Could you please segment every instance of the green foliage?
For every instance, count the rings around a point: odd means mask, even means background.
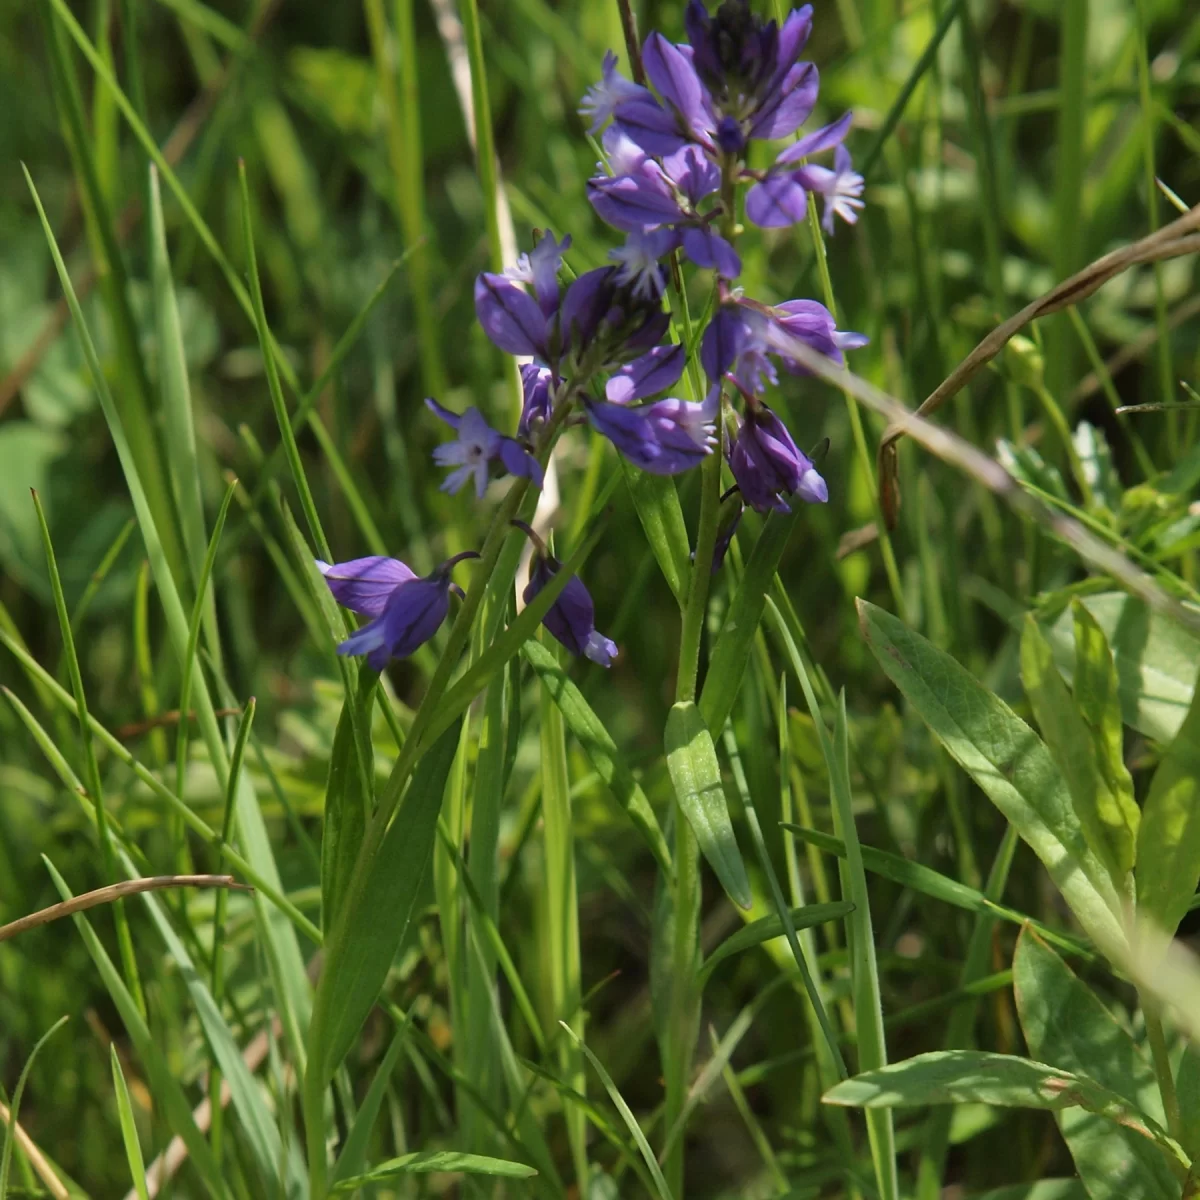
[[[99,906],[0,937],[0,1100],[24,1134],[3,1137],[2,1196],[371,1196],[743,1198],[967,1195],[972,1200],[1183,1200],[1200,1179],[1200,968],[1188,950],[1200,873],[1200,472],[1194,234],[1027,323],[905,441],[894,463],[905,503],[885,530],[875,471],[893,464],[867,382],[915,409],[998,323],[1089,262],[1156,229],[1198,194],[1192,96],[1200,61],[1200,18],[1174,0],[817,5],[809,48],[822,82],[810,128],[854,110],[848,146],[867,180],[861,221],[825,242],[815,195],[806,226],[736,231],[746,297],[819,299],[871,344],[848,355],[851,391],[786,371],[764,395],[829,483],[829,503],[742,517],[719,572],[707,573],[716,528],[740,505],[721,461],[671,479],[638,471],[587,427],[567,427],[546,461],[548,486],[443,494],[426,394],[513,432],[519,376],[478,327],[472,281],[530,249],[534,228],[572,235],[567,277],[604,264],[618,240],[585,199],[599,150],[575,112],[610,46],[632,74],[621,19],[681,38],[684,4],[365,1],[364,5],[21,0],[0,7],[0,152],[25,166],[0,199],[0,928],[76,894]],[[394,553],[422,574],[464,548],[484,552],[437,638],[380,676],[335,651],[357,622],[336,604],[313,559]],[[573,573],[591,589],[598,628],[620,646],[610,671],[565,655],[537,627]],[[664,300],[690,360],[676,395],[703,397],[699,341],[721,295],[686,262]],[[525,607],[515,517],[554,533],[567,569]],[[115,902],[95,889],[158,875],[232,874],[254,894],[189,884]]]

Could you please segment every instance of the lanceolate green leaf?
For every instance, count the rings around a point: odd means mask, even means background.
[[[1078,1106],[1133,1131],[1183,1165],[1188,1165],[1182,1151],[1161,1126],[1136,1108],[1128,1100],[1086,1076],[1021,1057],[981,1051],[953,1050],[927,1053],[848,1079],[826,1092],[823,1102],[853,1107],[904,1107],[976,1102],[1000,1107],[1032,1108],[1055,1111]]]
[[[398,811],[375,856],[355,867],[362,875],[359,887],[348,890],[338,920],[325,941],[326,958],[315,998],[308,1038],[309,1067],[305,1085],[305,1116],[310,1145],[310,1173],[316,1181],[324,1178],[323,1092],[376,1001],[396,955],[412,923],[424,876],[430,864],[445,784],[458,744],[459,726],[456,721],[421,758]]]
[[[1125,882],[1134,860],[1134,829],[1100,769],[1092,739],[1079,707],[1069,692],[1053,660],[1053,653],[1032,616],[1028,615],[1022,632],[1020,656],[1022,681],[1042,735],[1055,762],[1063,776],[1087,844],[1107,866],[1115,889],[1123,892]]]
[[[698,975],[701,982],[706,981],[716,966],[731,956],[784,935],[785,931],[782,919],[777,913],[751,922],[723,941],[704,959]],[[812,928],[830,921],[841,919],[853,911],[854,905],[846,900],[824,904],[811,904],[790,909],[790,913],[795,930]]]
[[[1183,721],[1196,686],[1195,665],[1200,659],[1200,639],[1167,617],[1152,611],[1143,601],[1118,591],[1083,597],[1081,601],[1108,639],[1117,673],[1119,702],[1125,722],[1155,740],[1166,743],[1175,735]],[[1046,631],[1061,670],[1071,679],[1075,670],[1074,617],[1068,609]]]
[[[686,605],[690,569],[688,535],[674,479],[638,471],[620,457],[627,486],[648,541],[666,580],[681,609]]]
[[[1020,936],[1013,962],[1015,1000],[1029,1052],[1041,1061],[1093,1078],[1162,1124],[1162,1106],[1151,1064],[1122,1026],[1096,996],[1037,935],[1027,928]],[[1137,1133],[1114,1127],[1103,1117],[1079,1108],[1070,1108],[1056,1116],[1079,1173],[1094,1200],[1173,1200],[1180,1191],[1161,1153]]]
[[[695,835],[700,848],[730,898],[741,908],[749,909],[752,903],[750,887],[732,825],[712,736],[697,706],[691,702],[679,702],[673,706],[668,717],[665,738],[668,766],[679,804]]]
[[[1155,772],[1144,806],[1138,840],[1137,900],[1139,914],[1157,924],[1166,934],[1172,935],[1189,906],[1200,879],[1200,687],[1195,692],[1186,717]]]
[[[1038,855],[1084,929],[1098,946],[1113,957],[1125,941],[1117,914],[1121,906],[1105,866],[1087,844],[1064,780],[1045,746],[1032,730],[956,661],[884,611],[862,600],[858,602],[861,629],[881,666],[949,752],[964,767]]]
[[[673,875],[670,852],[664,834],[644,793],[625,763],[615,743],[600,720],[552,653],[532,638],[524,644],[522,650],[561,712],[568,727],[596,771],[628,814],[646,841],[667,879]]]
[[[1074,697],[1092,740],[1100,772],[1117,806],[1120,825],[1129,831],[1130,855],[1134,855],[1140,811],[1134,797],[1132,779],[1124,761],[1123,723],[1119,694],[1119,680],[1108,640],[1102,628],[1084,604],[1077,600],[1073,603],[1075,650]]]

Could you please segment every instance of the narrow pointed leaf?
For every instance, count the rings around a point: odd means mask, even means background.
[[[776,913],[753,921],[721,942],[704,960],[699,973],[700,980],[705,982],[717,965],[733,955],[785,935],[782,919]],[[790,909],[793,926],[796,930],[812,928],[830,921],[841,919],[853,911],[854,905],[846,900],[823,904],[810,904]]]
[[[665,738],[668,767],[680,807],[692,828],[700,848],[729,897],[741,908],[749,909],[753,903],[749,883],[733,829],[712,736],[697,706],[690,702],[679,702],[673,706],[668,717]]]
[[[338,1193],[353,1191],[373,1184],[385,1182],[407,1174],[456,1172],[460,1173],[518,1179],[531,1178],[538,1172],[527,1164],[473,1154],[450,1151],[427,1151],[407,1154],[384,1162],[369,1172],[342,1180],[333,1190]]]
[[[861,600],[858,604],[861,629],[878,662],[952,756],[963,766],[1037,854],[1085,931],[1110,957],[1118,954],[1125,938],[1117,915],[1120,905],[1107,870],[1086,841],[1065,782],[1043,742],[1010,708],[985,688],[956,661],[882,609]]]

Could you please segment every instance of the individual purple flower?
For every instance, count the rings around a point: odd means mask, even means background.
[[[652,99],[647,89],[625,78],[617,69],[617,55],[610,50],[606,53],[603,61],[601,81],[587,91],[581,102],[579,112],[590,120],[589,134],[596,134],[613,113],[619,104],[643,98]]]
[[[456,467],[442,484],[442,491],[455,493],[473,476],[477,497],[482,499],[487,487],[490,463],[499,461],[507,473],[531,479],[537,487],[542,487],[543,473],[540,464],[516,439],[501,435],[488,424],[478,409],[472,406],[460,415],[445,408],[429,397],[425,403],[442,420],[451,426],[459,434],[455,440],[435,448],[433,458],[439,465]]]
[[[831,313],[822,305],[812,300],[794,300],[770,306],[735,295],[727,295],[702,336],[700,359],[713,384],[730,374],[744,391],[757,393],[778,382],[774,362],[775,358],[792,374],[810,373],[797,356],[801,345],[826,356],[839,365],[844,365],[844,350],[864,346],[868,340],[860,334],[838,330]]]
[[[562,264],[563,253],[570,247],[571,239],[568,235],[559,243],[552,233],[547,230],[531,252],[520,254],[515,265],[504,270],[503,275],[511,281],[532,286],[539,307],[547,320],[554,315],[559,306],[559,285],[558,274]]]
[[[333,565],[317,562],[335,598],[346,607],[374,618],[337,647],[339,655],[365,655],[370,669],[382,671],[390,659],[407,657],[434,635],[449,611],[450,590],[461,591],[451,580],[451,569],[460,560],[480,557],[476,551],[467,551],[448,560],[427,577],[416,577],[406,565],[396,560],[377,557],[364,558]]]
[[[665,390],[677,382],[682,373],[686,358],[684,345],[677,343],[657,347],[618,369],[609,379],[606,385],[605,394],[608,401],[617,404],[627,404]]]
[[[661,228],[648,232],[630,231],[624,245],[609,252],[609,257],[618,263],[616,281],[631,287],[633,296],[649,300],[661,297],[665,286],[664,272],[660,264],[662,258],[680,245],[680,234],[671,227]]]
[[[476,279],[474,298],[477,317],[489,339],[502,350],[515,355],[525,355],[545,359],[548,355],[547,335],[549,330],[546,317],[536,301],[521,288],[503,275],[483,272]]]
[[[822,225],[831,233],[834,211],[852,224],[857,220],[857,211],[862,209],[863,178],[852,171],[849,152],[841,145],[852,124],[852,113],[847,113],[839,120],[807,135],[781,152],[772,166],[746,195],[746,214],[748,219],[762,227],[786,227],[806,219],[808,192],[824,196],[826,209]],[[802,161],[810,155],[836,148],[834,170]]]
[[[594,604],[587,589],[577,576],[572,576],[542,619],[542,623],[550,634],[574,655],[585,657],[607,669],[619,652],[616,644],[595,629]],[[534,543],[536,549],[530,564],[530,579],[523,592],[523,601],[528,606],[562,568],[561,562],[550,554],[542,540],[528,524],[513,520],[514,525],[523,530]]]
[[[523,405],[517,432],[519,437],[526,438],[540,425],[550,418],[552,407],[552,373],[548,368],[537,363],[528,363],[521,366],[520,371],[523,394]]]
[[[782,421],[766,406],[760,402],[747,406],[744,422],[735,438],[729,458],[730,467],[744,501],[757,511],[764,512],[774,509],[785,512],[791,511],[783,496],[796,495],[808,503],[825,503],[828,499],[827,485],[808,456],[798,449]]]
[[[399,585],[416,578],[414,572],[402,561],[382,556],[370,556],[332,565],[316,559],[316,565],[324,577],[337,603],[361,615],[375,617],[381,613],[393,590]]]
[[[641,469],[653,474],[668,475],[678,474],[697,465],[711,452],[715,442],[715,421],[719,406],[719,388],[713,388],[704,402],[697,403],[671,397],[648,405],[633,407],[596,400],[585,400],[585,408],[590,422],[595,429],[611,441],[626,458]]]

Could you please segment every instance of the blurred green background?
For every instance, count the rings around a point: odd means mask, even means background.
[[[452,0],[413,3],[411,46],[393,36],[400,5],[284,0],[93,0],[70,8],[109,61],[237,275],[245,272],[237,162],[245,162],[269,322],[300,379],[310,384],[391,266],[422,235],[315,405],[325,433],[300,432],[300,447],[334,553],[343,559],[386,549],[421,569],[479,539],[487,510],[442,494],[429,452],[445,433],[426,413],[425,395],[511,420],[510,367],[475,325],[470,285],[489,260],[485,207],[455,69],[463,70],[462,29]],[[855,109],[850,149],[869,169],[866,212],[856,229],[840,227],[828,250],[841,326],[870,335],[853,368],[910,406],[919,403],[993,325],[1082,265],[1176,215],[1156,176],[1189,205],[1200,199],[1200,11],[1183,0],[821,1],[808,54],[822,71],[819,121]],[[115,390],[130,389],[129,361],[144,371],[145,437],[164,440],[144,204],[148,160],[121,111],[41,0],[6,0],[0,10],[0,618],[52,672],[62,653],[30,487],[44,503],[70,609],[88,599],[76,631],[91,710],[151,767],[168,766],[179,686],[118,462],[77,345],[19,163],[25,163],[44,201]],[[223,541],[215,588],[230,690],[259,699],[252,756],[286,886],[316,918],[314,849],[340,688],[294,572],[270,479],[295,506],[281,463],[263,464],[279,441],[253,325],[179,200],[164,186],[166,226],[195,411],[202,492],[211,515],[232,471],[242,482]],[[787,377],[775,399],[802,447],[828,439],[829,506],[807,510],[782,571],[816,659],[849,699],[864,842],[900,851],[972,883],[986,870],[1003,826],[895,701],[856,631],[854,596],[896,607],[877,544],[838,559],[839,538],[873,519],[873,477],[856,458],[844,398],[816,381]],[[480,12],[496,147],[516,245],[527,250],[534,227],[573,235],[572,268],[600,265],[618,238],[590,213],[583,186],[596,160],[575,107],[622,33],[615,3],[488,0]],[[1007,698],[1018,702],[1011,614],[1079,578],[1078,563],[951,468],[906,445],[900,459],[905,501],[893,542],[908,620]],[[1088,352],[1115,359],[1114,392],[1124,404],[1184,398],[1175,381],[1198,378],[1195,261],[1131,270],[1080,307],[1085,339],[1064,315],[1041,326],[1048,387],[1073,428],[1084,419],[1101,432],[1102,526],[1133,529],[1122,495],[1194,448],[1195,413],[1116,418]],[[117,1194],[128,1181],[111,1096],[107,1043],[127,1049],[119,1020],[72,925],[61,921],[0,947],[0,1079],[9,1095],[33,1043],[58,1014],[73,1017],[37,1059],[21,1115],[30,1135],[94,1196]],[[639,1112],[659,1101],[645,974],[654,864],[574,755],[585,991],[603,984],[590,1004],[589,1041]],[[600,628],[622,647],[610,675],[584,665],[572,673],[633,763],[647,763],[650,798],[665,804],[660,735],[671,699],[678,614],[621,488],[607,533],[586,567]],[[104,882],[91,831],[6,703],[0,706],[0,922],[58,900],[39,856],[47,853],[78,893]],[[778,994],[737,1051],[754,1106],[784,1159],[818,1171],[827,1156],[795,1006]],[[953,989],[968,922],[881,881],[876,919],[887,1014]],[[1001,369],[986,372],[938,417],[991,454],[999,438],[1022,440],[1017,469],[1051,494],[1065,459],[1036,397]],[[1065,1164],[1052,1124],[1036,1115],[1009,1116],[1001,1129],[965,1110],[950,1174],[974,1189]],[[537,734],[524,741],[505,815],[503,933],[524,971],[537,978],[537,840],[524,841]],[[138,907],[130,907],[155,1027],[180,1077],[193,1082],[207,1062],[186,994]],[[756,1152],[724,1095],[696,1116],[687,1155],[695,1196],[740,1195]],[[749,230],[741,242],[746,292],[767,301],[822,296],[807,230]],[[159,871],[179,861],[175,830],[145,789],[105,761],[110,804]],[[395,985],[437,1044],[449,1041],[435,918],[428,920]],[[720,1029],[775,973],[762,954],[745,956],[709,990],[704,1017]],[[248,1021],[262,999],[247,909],[234,900],[235,1012]],[[395,1093],[413,1145],[437,1136],[442,1082],[425,1092],[410,1067]],[[792,716],[796,778],[826,829],[826,783],[808,718]],[[74,754],[78,730],[0,649],[0,675]],[[572,530],[589,465],[587,434],[578,432],[558,461],[563,530]],[[772,715],[741,715],[764,749],[746,762],[755,794],[778,797]],[[1019,1051],[1008,994],[998,990],[981,1011],[980,1044]],[[114,324],[106,220],[119,238],[135,354]],[[106,217],[87,201],[67,116],[74,88]],[[1009,894],[1030,914],[1053,907],[1031,856],[1021,852]],[[932,37],[949,30],[886,141],[878,133]],[[939,1045],[941,1023],[925,1019],[891,1034],[893,1058]],[[635,4],[640,28],[681,34],[681,3]],[[164,1140],[135,1060],[125,1062],[148,1147]],[[195,759],[188,796],[216,824],[220,799],[205,761]],[[419,699],[427,661],[392,668],[399,701]],[[369,1025],[351,1069],[356,1079],[381,1055],[385,1030]],[[728,902],[708,887],[707,937],[735,926]],[[1186,517],[1195,481],[1161,509]],[[1008,966],[1011,931],[997,934],[995,970]],[[203,893],[185,901],[197,925],[213,902]],[[680,481],[685,511],[693,521],[697,479]],[[74,79],[51,66],[55,37]],[[872,450],[882,426],[866,418]]]

